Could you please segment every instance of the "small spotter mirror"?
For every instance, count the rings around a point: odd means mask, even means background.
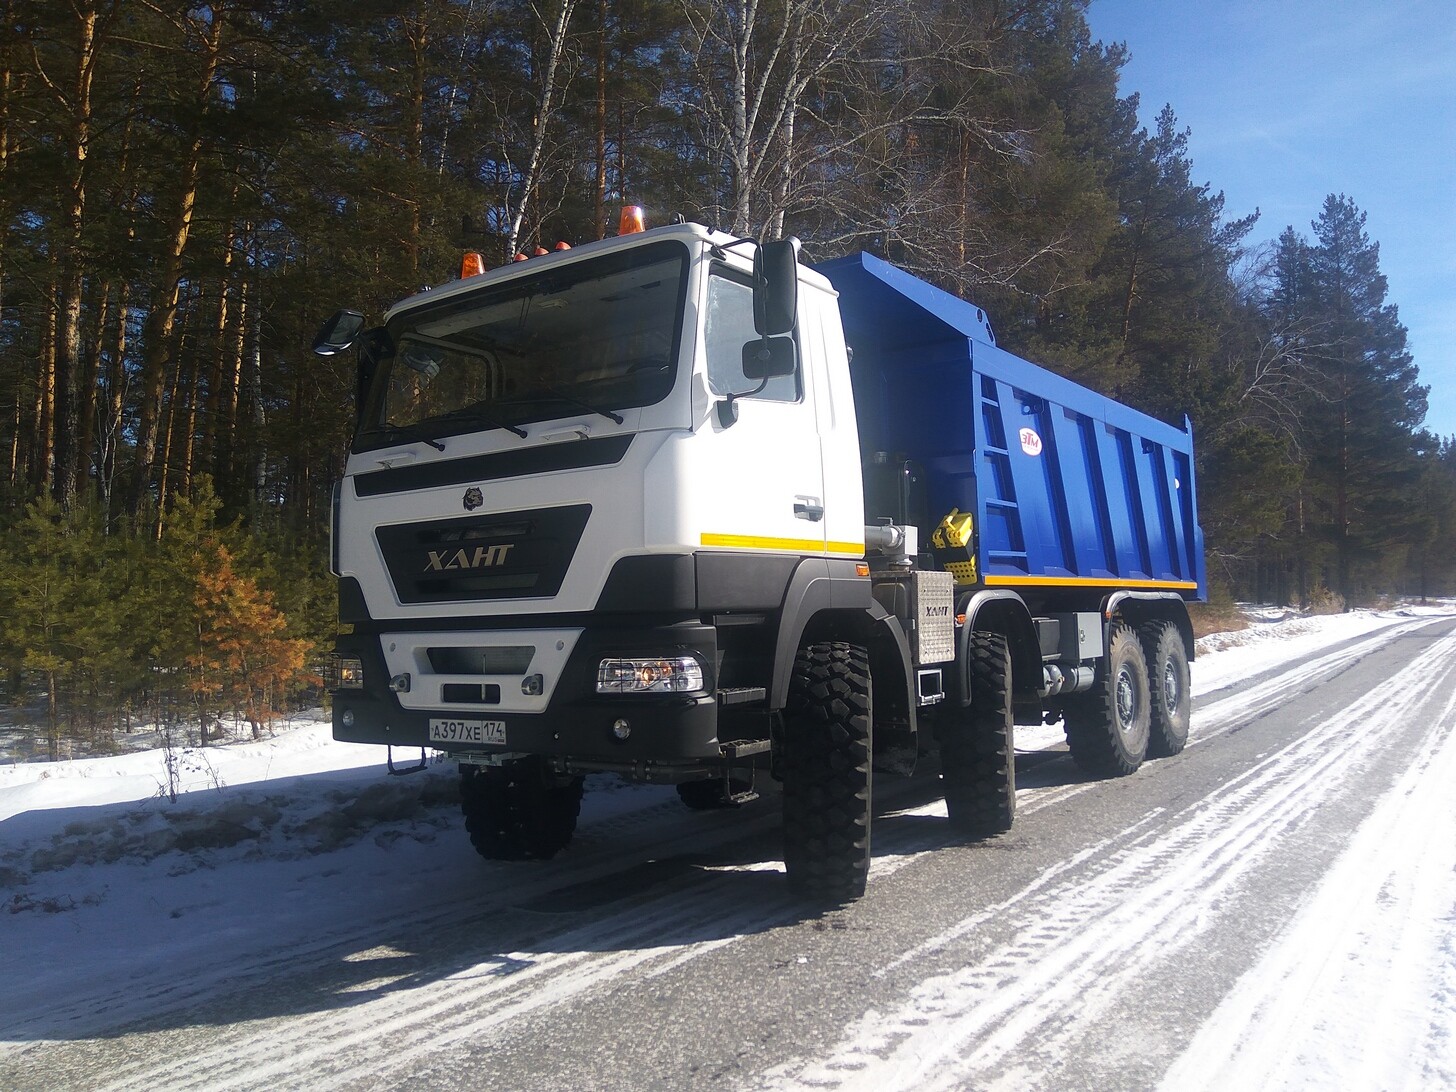
[[[796,365],[794,341],[787,337],[771,337],[748,342],[742,348],[742,371],[747,380],[765,380],[794,374]]]
[[[324,357],[330,357],[346,350],[353,345],[364,325],[364,317],[361,313],[351,310],[340,310],[328,319],[323,325],[313,341],[312,349],[315,354]]]

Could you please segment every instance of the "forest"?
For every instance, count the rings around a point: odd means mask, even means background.
[[[308,696],[335,623],[326,549],[330,489],[341,473],[354,417],[352,360],[314,358],[308,346],[322,319],[342,305],[377,313],[397,298],[456,277],[466,248],[499,265],[518,252],[611,235],[619,205],[644,205],[653,224],[680,216],[762,239],[797,234],[810,262],[866,249],[984,307],[1005,347],[1159,417],[1195,425],[1202,521],[1216,596],[1340,609],[1395,595],[1451,594],[1456,583],[1456,443],[1424,429],[1426,395],[1356,198],[1336,192],[1270,245],[1249,245],[1258,210],[1234,210],[1199,176],[1172,106],[1148,129],[1119,85],[1125,47],[1092,40],[1080,0],[0,0],[0,699],[32,712],[52,757],[68,739],[95,749],[134,724],[234,714],[260,731],[277,711]]]

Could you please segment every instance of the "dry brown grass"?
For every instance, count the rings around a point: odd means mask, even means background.
[[[1214,633],[1236,631],[1248,628],[1248,620],[1234,603],[1213,603],[1201,604],[1189,604],[1189,613],[1193,628],[1195,639]]]

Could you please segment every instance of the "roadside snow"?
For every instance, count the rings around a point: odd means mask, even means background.
[[[1329,615],[1303,616],[1287,609],[1245,608],[1251,625],[1247,629],[1208,635],[1197,642],[1192,679],[1194,695],[1210,693],[1319,650],[1409,618],[1446,616],[1452,612],[1452,604],[1443,603],[1379,611],[1365,610]]]
[[[469,883],[472,852],[457,827],[453,766],[438,763],[411,777],[387,777],[379,748],[334,743],[326,723],[314,719],[261,741],[69,761],[0,766],[0,1010],[21,1022],[34,997],[90,996],[97,982],[115,982],[115,1004],[130,1013],[135,968],[171,969],[194,985],[225,976],[232,956],[256,952],[267,936],[327,938],[335,921],[366,922],[416,898],[423,905]],[[1245,1087],[1277,1058],[1281,1087],[1333,1087],[1352,1074],[1379,1077],[1381,1060],[1424,1037],[1426,1056],[1443,1059],[1433,1079],[1456,1086],[1456,851],[1451,785],[1456,782],[1456,743],[1413,757],[1410,775],[1369,819],[1320,890],[1276,946],[1224,1001],[1163,1087]],[[1450,615],[1452,604],[1318,617],[1256,615],[1250,629],[1200,640],[1192,689],[1202,696],[1246,682],[1283,663],[1413,617]],[[582,822],[654,806],[672,792],[600,778],[585,797]],[[1407,997],[1417,967],[1433,969],[1436,992]],[[1017,733],[1023,747],[1059,745],[1054,729]],[[338,874],[369,879],[341,890]]]

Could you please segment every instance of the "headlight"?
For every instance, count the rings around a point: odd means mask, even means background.
[[[604,659],[599,666],[596,690],[598,694],[677,693],[697,691],[704,688],[704,673],[701,663],[691,655],[665,658]]]
[[[347,657],[331,654],[326,661],[324,667],[324,676],[325,688],[329,690],[363,690],[364,680],[362,662],[359,658]]]

